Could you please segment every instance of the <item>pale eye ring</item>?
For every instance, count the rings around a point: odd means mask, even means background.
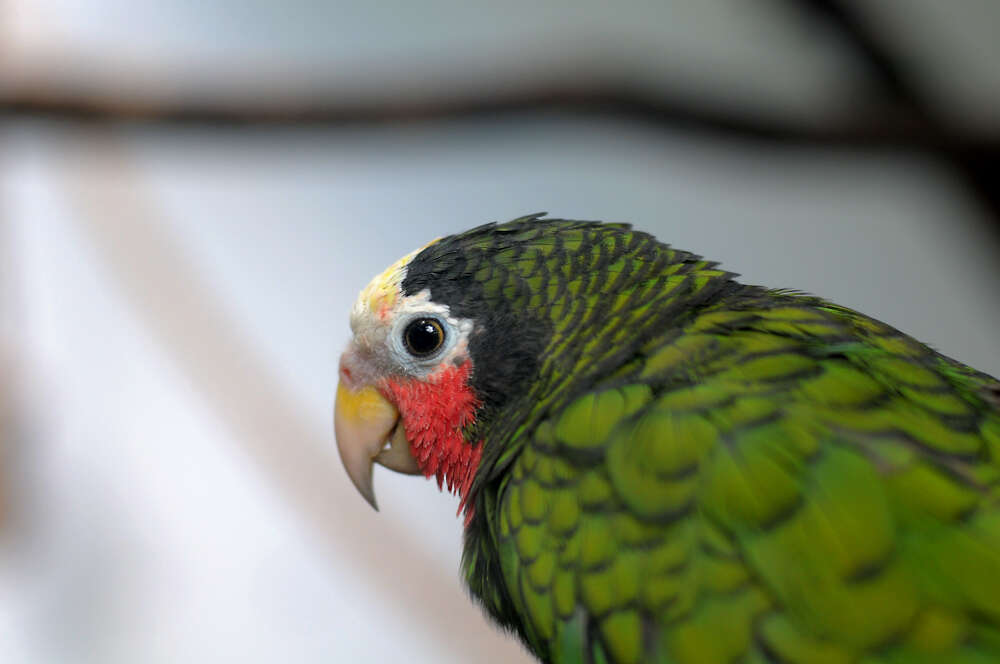
[[[431,317],[422,317],[415,319],[408,324],[404,330],[402,336],[403,345],[409,354],[418,358],[425,358],[431,356],[443,346],[445,341],[445,334],[444,327],[438,319]]]

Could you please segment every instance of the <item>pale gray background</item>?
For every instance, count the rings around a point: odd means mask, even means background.
[[[1,340],[22,401],[3,476],[9,507],[0,552],[0,662],[529,662],[519,647],[489,627],[459,586],[460,525],[454,500],[422,480],[375,471],[381,514],[372,513],[351,487],[335,456],[330,422],[337,356],[348,338],[347,313],[356,292],[388,263],[430,239],[477,224],[543,210],[564,217],[628,221],[678,246],[718,260],[749,282],[807,290],[876,316],[962,361],[1000,375],[997,238],[952,172],[922,156],[760,146],[594,118],[530,114],[452,123],[358,129],[102,126],[20,116],[5,122],[0,167]],[[473,96],[477,91],[584,68],[598,76],[621,76],[768,116],[809,124],[842,115],[860,70],[850,54],[772,2],[547,3],[180,2],[8,0],[3,84],[8,91],[38,86],[131,97],[186,94],[226,101],[322,93],[367,100],[412,95]],[[935,42],[917,55],[927,60],[925,84],[943,113],[970,127],[996,128],[999,78],[996,4],[969,1],[953,12],[930,0],[878,3],[900,44]]]

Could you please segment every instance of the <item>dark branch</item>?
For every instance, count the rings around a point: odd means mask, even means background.
[[[906,150],[931,155],[950,165],[990,215],[994,231],[1000,231],[1000,136],[974,136],[940,121],[921,93],[918,80],[853,5],[837,0],[785,0],[834,28],[845,44],[860,56],[877,88],[875,99],[869,99],[839,125],[818,125],[737,113],[726,107],[702,105],[682,95],[669,96],[624,86],[578,85],[527,88],[500,95],[402,102],[389,101],[361,104],[311,97],[270,100],[256,107],[238,103],[215,103],[184,98],[157,104],[130,104],[96,97],[49,94],[42,90],[27,90],[0,102],[0,118],[39,115],[94,122],[130,122],[226,125],[312,125],[332,128],[424,122],[444,122],[468,119],[491,119],[518,113],[548,111],[637,122],[672,130],[684,130],[712,137],[741,140],[775,146]]]
[[[906,60],[895,53],[852,3],[841,0],[787,0],[792,4],[813,14],[837,30],[843,41],[861,57],[881,94],[889,103],[902,111],[907,122],[919,133],[932,136],[947,132],[947,124],[938,117],[920,89],[918,77],[906,67]],[[994,142],[984,141],[978,144],[965,145],[962,149],[949,149],[943,145],[929,150],[951,166],[992,219],[994,232],[1000,230],[1000,152]]]
[[[838,0],[790,0],[793,4],[797,4],[835,28],[845,42],[860,56],[867,67],[870,75],[878,84],[883,94],[896,103],[901,103],[912,113],[924,116],[926,109],[917,89],[915,81],[862,16],[849,5]]]
[[[373,104],[289,100],[257,107],[233,104],[202,102],[127,105],[98,98],[36,94],[0,101],[0,117],[44,116],[92,122],[128,122],[159,124],[252,125],[308,125],[334,128],[360,126],[484,119],[529,112],[557,112],[587,116],[612,117],[659,127],[769,144],[856,149],[900,149],[961,154],[986,151],[1000,152],[1000,137],[959,134],[935,127],[933,132],[895,118],[866,114],[863,121],[827,126],[799,123],[730,112],[723,108],[699,104],[685,98],[641,93],[630,89],[562,87],[523,90],[502,95],[459,99]]]

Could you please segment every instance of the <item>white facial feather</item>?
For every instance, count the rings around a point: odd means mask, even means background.
[[[431,301],[430,291],[426,289],[409,296],[403,296],[401,286],[406,274],[406,264],[397,264],[373,280],[359,295],[352,310],[350,321],[354,337],[347,354],[353,371],[359,378],[369,383],[390,375],[406,375],[418,378],[426,377],[441,366],[462,364],[468,357],[468,339],[474,327],[472,320],[452,316],[448,306]],[[407,325],[419,318],[436,318],[441,324],[446,337],[441,349],[429,357],[416,358],[408,352],[403,341],[403,335]]]

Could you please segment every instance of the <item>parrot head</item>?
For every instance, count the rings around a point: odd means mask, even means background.
[[[530,418],[575,389],[581,389],[632,354],[633,347],[664,329],[664,320],[683,311],[692,298],[706,296],[730,276],[694,255],[662,246],[653,237],[622,224],[541,219],[534,215],[503,224],[489,224],[435,241],[397,261],[368,284],[359,295],[350,315],[352,339],[341,357],[334,418],[338,450],[349,477],[365,499],[377,510],[371,474],[376,463],[395,471],[431,477],[459,495],[468,520],[479,468],[499,468],[503,449]]]
[[[360,293],[351,312],[350,323],[353,336],[341,357],[335,408],[335,431],[339,453],[348,475],[362,496],[377,510],[372,477],[373,463],[404,473],[436,477],[438,485],[460,494],[463,509],[484,448],[477,435],[486,421],[535,370],[541,337],[539,326],[524,315],[516,315],[503,297],[487,297],[480,281],[466,271],[468,247],[457,247],[448,239],[437,240],[397,261],[374,279]]]

